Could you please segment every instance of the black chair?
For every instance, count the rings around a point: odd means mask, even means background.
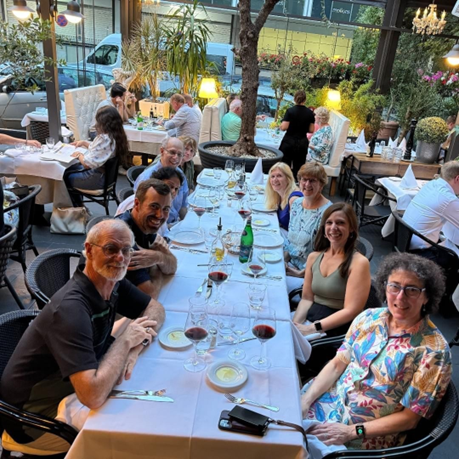
[[[72,259],[80,259],[81,253],[76,250],[63,248],[65,249],[56,249],[45,252],[38,256],[29,266],[25,275],[25,284],[33,299],[35,299],[40,310],[49,302],[51,297],[61,288],[65,285],[72,275],[70,263]]]
[[[27,270],[26,261],[26,250],[32,250],[37,257],[39,254],[32,238],[32,224],[33,210],[37,194],[41,191],[41,185],[34,185],[29,187],[29,194],[7,208],[9,210],[18,209],[19,215],[19,220],[17,228],[17,237],[12,249],[10,257],[11,259],[20,263],[24,272]]]
[[[353,173],[354,155],[349,155],[348,157],[344,158],[341,164],[340,174],[339,178],[338,187],[339,192],[341,196],[346,188],[346,182],[350,186]]]
[[[117,192],[118,199],[121,203],[122,202],[127,198],[130,196],[134,195],[134,191],[132,187],[130,188],[124,188],[121,190]]]
[[[390,207],[383,204],[387,201],[391,201],[396,202],[396,200],[390,197],[384,192],[376,188],[373,184],[356,174],[354,177],[356,186],[355,191],[355,197],[353,203],[354,209],[359,219],[359,227],[360,227],[370,224],[375,224],[383,226],[391,212]],[[383,198],[383,202],[380,204],[372,206],[367,206],[366,199],[366,193],[369,189],[375,194]]]
[[[135,182],[138,177],[146,168],[146,166],[141,165],[143,166],[134,166],[129,168],[126,175],[131,187],[133,187]]]
[[[374,249],[371,243],[366,239],[360,236],[359,237],[356,248],[358,252],[359,252],[363,255],[370,261],[372,260],[374,253]]]
[[[16,228],[5,225],[5,233],[0,239],[0,288],[7,287],[14,298],[20,309],[24,309],[24,307],[8,278],[6,275],[6,272],[11,250],[15,241],[17,232]]]
[[[119,161],[117,157],[115,157],[108,160],[105,164],[105,182],[102,190],[86,190],[75,188],[69,188],[70,193],[80,194],[87,199],[82,202],[94,202],[104,207],[107,215],[109,215],[109,202],[114,200],[118,205],[119,203],[116,193],[116,185],[118,177],[118,171]]]
[[[75,439],[78,433],[74,428],[66,424],[56,420],[19,409],[1,400],[0,401],[0,435],[6,427],[9,433],[17,443],[27,443],[31,441],[30,437],[23,432],[22,427],[29,427],[59,436],[71,445]],[[22,311],[15,311],[0,315],[0,379],[20,339],[32,320],[40,313],[36,310],[26,310]],[[63,459],[65,454],[48,456],[37,456],[27,455],[28,458],[44,458]],[[3,451],[0,457],[3,458],[10,457],[10,451],[6,451],[3,444]]]
[[[86,225],[86,235],[92,227],[103,220],[111,219],[114,217],[108,216],[95,216],[97,217],[93,217],[91,220],[90,219]]]

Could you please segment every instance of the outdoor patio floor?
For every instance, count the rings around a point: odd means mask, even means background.
[[[50,234],[49,227],[33,227],[33,239],[40,254],[49,249],[70,248],[81,250],[85,235],[80,235],[71,236]],[[381,259],[392,251],[392,242],[381,240],[380,227],[369,225],[361,229],[361,236],[370,241],[374,248],[374,254],[371,264],[371,274],[375,274]],[[31,308],[35,307],[25,286],[23,273],[20,264],[10,261],[7,272],[8,277],[25,306]],[[430,458],[437,459],[457,459],[459,455],[459,427],[457,423],[455,428],[447,440],[433,451]],[[459,313],[454,316],[446,318],[439,314],[433,314],[432,319],[442,332],[448,342],[454,337],[459,324]],[[0,314],[18,309],[17,305],[7,288],[1,288],[0,293]],[[459,391],[459,348],[454,346],[452,350],[453,364],[453,380]],[[96,204],[89,204],[89,209],[95,216],[104,214],[104,209]],[[117,189],[121,189],[129,185],[125,177],[121,175],[118,180]],[[117,203],[111,202],[110,207],[111,216],[115,213]],[[30,250],[27,255],[28,262],[33,261],[34,255]],[[337,202],[344,199],[340,196],[334,196],[331,201]],[[328,197],[326,189],[324,194]]]

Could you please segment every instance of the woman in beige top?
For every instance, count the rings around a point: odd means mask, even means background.
[[[322,331],[330,336],[344,334],[352,320],[363,310],[369,295],[371,284],[369,260],[355,250],[358,236],[358,222],[354,211],[349,204],[341,202],[328,207],[324,212],[314,245],[314,251],[308,256],[301,300],[292,320],[303,335],[307,335]],[[304,324],[306,319],[314,323],[308,325]]]

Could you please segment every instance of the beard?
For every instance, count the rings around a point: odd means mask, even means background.
[[[106,279],[110,281],[115,281],[117,282],[122,280],[125,276],[127,272],[127,264],[120,267],[116,267],[105,265],[101,266],[93,266],[94,270],[100,275]]]

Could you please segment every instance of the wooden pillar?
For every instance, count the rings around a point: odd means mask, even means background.
[[[142,5],[141,0],[121,0],[120,9],[121,31],[123,41],[131,37],[133,26],[141,20]]]

